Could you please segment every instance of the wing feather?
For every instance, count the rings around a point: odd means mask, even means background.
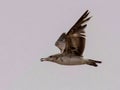
[[[89,16],[89,11],[87,10],[80,18],[73,26],[68,32],[66,35],[65,40],[65,48],[63,53],[66,54],[72,54],[80,56],[82,56],[82,55],[84,51],[85,45],[85,33],[84,29],[86,28],[87,24],[83,24],[86,22],[89,20],[90,20],[91,17],[88,17],[87,19],[88,14]]]
[[[63,50],[64,52],[65,46],[65,38],[66,34],[64,33],[63,32],[55,43],[55,46],[59,48],[62,54]]]

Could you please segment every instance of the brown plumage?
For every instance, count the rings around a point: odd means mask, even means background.
[[[86,28],[87,24],[85,24],[86,22],[90,20],[91,17],[88,17],[89,13],[88,9],[80,18],[72,27],[67,33],[62,33],[56,42],[55,45],[60,49],[61,53],[49,56],[50,57],[45,58],[41,58],[41,61],[48,61],[53,62],[64,65],[80,65],[85,64],[90,65],[96,67],[98,66],[96,65],[102,62],[100,61],[95,60],[91,59],[88,59],[83,57],[84,47],[85,49],[85,43],[86,37],[84,29]]]
[[[55,45],[61,50],[62,50],[63,54],[72,54],[73,55],[74,54],[80,56],[82,56],[85,46],[85,31],[84,30],[87,25],[88,24],[83,24],[86,22],[89,20],[90,20],[91,17],[87,17],[89,14],[88,9],[80,18],[73,26],[68,32],[67,34],[63,33],[57,41]],[[65,46],[64,48],[60,47],[60,44],[58,44],[58,42],[59,40],[59,43],[62,43],[64,42]],[[64,41],[62,41],[63,39]]]

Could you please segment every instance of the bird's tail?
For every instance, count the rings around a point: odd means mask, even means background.
[[[100,61],[89,59],[87,62],[87,64],[92,66],[97,67],[98,66],[97,63],[103,63]]]

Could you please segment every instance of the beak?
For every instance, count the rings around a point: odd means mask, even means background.
[[[41,58],[40,60],[41,62],[46,61],[48,60],[45,58]]]

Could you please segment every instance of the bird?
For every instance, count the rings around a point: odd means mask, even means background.
[[[59,48],[60,52],[56,54],[52,55],[49,56],[45,58],[43,58],[39,59],[43,62],[44,61],[48,61],[56,63],[62,65],[69,65],[67,66],[76,65],[88,65],[96,67],[98,66],[98,64],[102,63],[102,61],[91,59],[85,58],[83,55],[83,54],[85,47],[86,36],[85,29],[87,26],[86,22],[90,20],[92,16],[90,17],[88,17],[89,13],[90,13],[89,10],[86,10],[83,14],[78,20],[70,29],[67,33],[62,33],[55,43],[55,46]]]

